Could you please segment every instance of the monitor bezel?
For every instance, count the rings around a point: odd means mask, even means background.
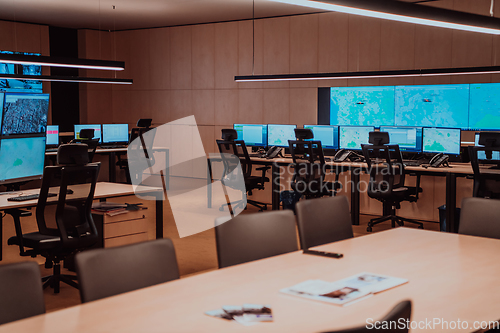
[[[25,182],[42,179],[43,174],[45,166],[43,162],[42,164],[41,173],[35,175],[23,177],[6,179],[4,180],[0,179],[0,185],[6,185]],[[32,134],[24,135],[8,136],[9,137],[3,136],[0,137],[0,148],[1,150],[2,141],[7,140],[15,140],[27,138],[40,138],[44,140],[44,148],[46,143],[46,136],[36,135]],[[45,148],[43,150],[43,161],[45,161]]]
[[[262,143],[264,144],[255,144],[247,143],[245,140],[245,145],[251,147],[267,147],[268,143],[268,124],[260,124],[240,123],[234,123],[233,125],[233,129],[236,130],[235,126],[240,125],[260,126],[262,126],[262,129],[266,128],[265,129],[265,142]],[[243,140],[243,139],[238,137],[238,140]]]
[[[129,128],[129,124],[125,123],[120,123],[122,124],[101,124],[101,139],[100,143],[105,144],[128,144],[130,137]],[[121,141],[107,141],[109,142],[104,141],[104,127],[107,125],[126,125],[127,127],[127,140]]]
[[[405,147],[402,147],[398,144],[401,152],[416,153],[422,153],[423,151],[423,127],[417,126],[388,126],[384,125],[379,127],[379,131],[383,132],[381,128],[401,128],[416,129],[420,129],[421,132],[420,149],[417,148],[413,149],[409,149]],[[394,143],[389,143],[392,144]]]
[[[60,143],[60,142],[59,125],[47,125],[46,133],[49,129],[49,126],[57,126],[58,136],[58,143],[56,144],[48,144],[47,141],[47,133],[46,136],[46,147],[57,147]]]
[[[461,151],[462,128],[444,127],[430,127],[426,126],[428,127],[422,127],[422,153],[427,154],[437,154],[442,153],[446,155],[457,156],[459,156]],[[424,145],[425,129],[444,129],[459,130],[460,134],[459,135],[459,146],[458,153],[459,154],[434,151],[428,151],[424,150]]]
[[[6,138],[15,137],[19,137],[27,135],[34,135],[32,134],[41,135],[46,135],[46,128],[45,132],[33,133],[19,133],[3,134],[3,129],[5,114],[5,108],[6,100],[8,95],[33,96],[42,96],[47,97],[48,101],[47,114],[47,121],[48,123],[48,119],[50,107],[50,94],[46,93],[24,92],[16,92],[0,91],[4,95],[3,98],[2,110],[0,122],[0,136]],[[46,122],[45,127],[48,127]]]
[[[296,129],[297,127],[297,125],[289,124],[267,124],[267,146],[270,147],[270,146],[283,147],[287,148],[289,147],[288,143],[287,145],[271,145],[269,141],[269,135],[270,131],[269,126],[293,126],[293,129]],[[295,138],[295,135],[294,135],[292,140],[296,139]]]
[[[340,125],[339,128],[338,132],[339,134],[339,141],[338,139],[339,145],[339,149],[350,150],[357,151],[361,151],[362,149],[361,145],[359,148],[360,149],[352,148],[343,148],[341,142],[341,129],[344,128],[356,128],[354,127],[361,128],[372,128],[371,132],[372,131],[375,131],[376,126],[361,126],[347,125],[343,125],[345,126]],[[368,143],[368,139],[366,143],[367,145]]]

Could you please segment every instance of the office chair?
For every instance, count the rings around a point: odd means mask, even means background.
[[[152,148],[153,143],[154,139],[154,135],[142,136],[147,132],[155,128],[151,128],[152,119],[148,118],[138,119],[136,127],[131,129],[129,140],[129,147],[134,150],[141,149],[145,151],[145,157],[150,165],[154,165],[155,161],[153,155],[150,156],[146,148]],[[125,170],[126,181],[128,184],[132,184],[132,177],[142,177],[142,174],[133,173],[135,174],[133,175],[130,174],[129,162],[129,158],[124,158],[119,154],[117,154],[117,160],[116,164],[121,170]],[[140,138],[140,140],[134,144],[133,143],[136,138]],[[131,155],[137,155],[136,153]]]
[[[367,333],[380,330],[387,333],[406,333],[410,331],[408,325],[402,325],[404,326],[397,325],[401,322],[406,323],[410,322],[411,318],[412,303],[408,300],[405,300],[396,305],[388,314],[377,322],[384,323],[393,323],[391,327],[386,329],[375,329],[375,327],[372,328],[368,325],[361,326],[356,328],[345,329],[326,332],[324,333]]]
[[[335,181],[331,182],[325,181],[326,171],[326,166],[321,141],[304,141],[313,138],[312,130],[308,129],[295,129],[295,132],[297,140],[289,140],[289,147],[293,162],[294,174],[292,179],[291,188],[296,192],[303,194],[306,199],[317,198],[324,196],[334,196],[343,187],[339,181],[339,172],[336,171]]]
[[[237,140],[237,132],[232,129],[223,129],[222,132],[223,140],[216,140],[224,167],[224,174],[221,180],[224,186],[224,176],[231,173],[237,165],[235,159],[227,158],[226,153],[238,157],[242,169],[246,192],[251,195],[253,190],[264,190],[266,181],[268,183],[270,178],[266,177],[266,172],[270,167],[266,166],[255,168],[256,171],[261,171],[261,175],[252,175],[253,165],[248,153],[244,140]],[[248,199],[245,202],[259,208],[259,211],[267,210],[267,205],[266,203]],[[246,208],[244,200],[241,200],[222,205],[221,209],[222,211],[224,206],[231,206],[230,212],[231,210],[236,207]]]
[[[226,222],[219,225],[219,219],[216,220],[216,225],[215,229],[217,252],[219,268],[222,268],[243,263],[286,253],[298,250],[295,223],[295,217],[292,211],[288,210],[276,211],[254,214],[241,214]]]
[[[393,228],[397,224],[402,227],[405,222],[416,224],[421,229],[423,229],[423,224],[417,221],[410,219],[401,217],[396,215],[396,210],[400,208],[400,203],[404,201],[416,202],[422,189],[420,187],[420,176],[417,176],[417,182],[415,187],[405,186],[405,181],[406,175],[401,153],[398,145],[389,145],[389,134],[386,132],[370,132],[369,137],[369,144],[362,144],[362,149],[368,168],[370,175],[368,187],[368,196],[382,202],[383,204],[383,217],[371,219],[368,224],[367,231],[371,232],[374,225],[390,220]]]
[[[349,204],[347,198],[343,196],[337,197],[327,197],[301,201],[296,206],[298,228],[301,246],[303,250],[316,246],[346,239],[353,237],[353,233],[349,208]]]
[[[89,163],[92,163],[97,147],[99,143],[99,139],[94,139],[94,134],[95,130],[93,129],[82,129],[79,134],[80,139],[73,139],[69,142],[72,143],[83,143],[87,145],[88,147]]]
[[[491,170],[500,169],[500,160],[492,158],[493,152],[500,153],[500,132],[481,132],[479,135],[479,146],[469,146],[469,154],[474,175],[473,194],[474,197],[490,198],[500,199],[500,173]],[[486,160],[479,160],[479,152],[484,152],[486,156]],[[488,164],[493,167],[480,166],[480,163]]]
[[[23,262],[5,265],[0,265],[0,325],[10,322],[41,314],[45,313],[45,306],[39,266],[34,262]]]
[[[459,229],[458,233],[466,235],[493,238],[500,239],[500,200],[495,199],[475,198],[465,198],[462,202]]]
[[[107,249],[97,249],[78,253],[75,258],[77,272],[80,285],[80,294],[82,303],[88,302],[169,281],[179,278],[179,274],[174,246],[170,239],[159,239],[140,243]]]
[[[44,288],[50,285],[55,293],[59,293],[61,281],[77,289],[76,276],[61,274],[60,262],[81,250],[89,248],[98,243],[99,236],[91,214],[91,208],[100,166],[99,163],[88,163],[87,145],[81,144],[65,144],[58,147],[57,166],[46,166],[44,170],[40,194],[36,208],[36,219],[38,227],[38,232],[23,234],[19,218],[14,219],[16,231],[16,235],[8,240],[8,245],[18,245],[20,249],[20,255],[34,257],[40,255],[46,258],[45,268],[53,268],[53,275],[42,278]],[[60,174],[60,184],[57,201],[53,201],[56,205],[55,224],[51,222],[45,217],[48,204],[48,195],[52,180]],[[68,185],[71,185],[74,195],[68,195]]]

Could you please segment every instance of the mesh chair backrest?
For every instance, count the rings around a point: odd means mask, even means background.
[[[313,141],[289,140],[289,148],[294,164],[294,181],[302,181],[307,184],[312,181],[323,180],[325,175],[325,161],[321,141]]]
[[[471,164],[474,174],[474,186],[473,193],[474,197],[487,197],[500,199],[500,175],[497,170],[492,172],[488,168],[480,167],[480,163],[486,163],[492,165],[500,165],[500,160],[491,159],[489,160],[479,160],[479,153],[482,152],[487,153],[500,152],[500,147],[469,146],[469,155],[471,160]]]
[[[244,178],[251,176],[252,170],[253,165],[248,153],[244,140],[231,141],[221,140],[216,140],[221,157],[224,164],[225,174],[230,174],[238,165],[237,161],[241,166],[243,173]],[[226,154],[234,155],[239,158],[239,161],[229,158],[224,158],[228,156]]]
[[[240,215],[215,228],[218,259],[220,268],[234,265],[290,252],[298,250],[295,223],[295,217],[292,211],[288,210],[270,212]]]
[[[75,259],[79,282],[81,299],[83,303],[162,283],[179,278],[179,274],[174,247],[170,239],[159,239],[115,248],[94,250],[81,252],[76,255]]]
[[[362,149],[365,160],[368,166],[370,177],[368,189],[368,194],[381,193],[391,194],[393,190],[404,186],[405,182],[405,170],[400,150],[398,145],[370,145],[362,144]]]
[[[307,200],[304,200],[296,204],[297,221],[302,249],[307,249],[316,246],[346,239],[353,237],[353,233],[348,201],[345,196],[340,196],[336,197],[330,197]]]
[[[0,266],[0,325],[13,321],[45,313],[45,308],[40,270],[39,266],[34,262],[23,262],[12,264]]]

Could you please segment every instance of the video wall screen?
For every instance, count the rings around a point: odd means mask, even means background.
[[[484,83],[480,84],[419,85],[367,87],[335,87],[318,89],[318,124],[322,125],[361,126],[395,126],[459,128],[463,130],[500,130],[500,83]]]
[[[13,92],[23,92],[42,93],[43,91],[42,81],[29,80],[13,79],[0,79],[0,91]],[[0,63],[0,74],[10,74],[33,75],[42,75],[42,67],[38,65],[21,65],[5,63]],[[41,55],[38,53],[30,53],[20,52],[4,51],[0,51],[0,53],[9,54],[38,55],[37,56]]]
[[[49,102],[49,94],[32,94],[10,93],[6,93],[4,100],[1,130],[1,135],[31,134],[40,133],[45,135],[46,131]]]

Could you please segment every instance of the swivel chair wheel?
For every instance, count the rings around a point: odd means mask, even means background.
[[[372,232],[372,227],[368,226],[366,230],[368,231],[366,232]]]

